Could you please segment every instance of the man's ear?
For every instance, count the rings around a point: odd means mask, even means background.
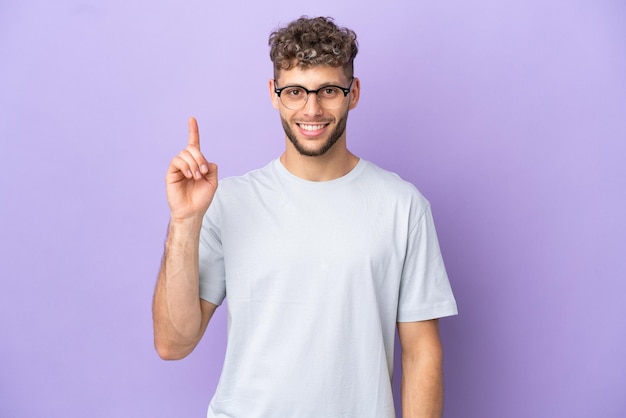
[[[351,110],[355,108],[357,105],[359,101],[360,95],[360,79],[355,77],[352,86],[350,93],[349,92],[350,102],[349,109]]]
[[[269,83],[269,92],[271,101],[274,108],[278,110],[279,108],[279,99],[277,95],[274,91],[274,80],[270,79],[268,85]]]

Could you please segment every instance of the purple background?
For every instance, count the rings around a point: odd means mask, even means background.
[[[314,6],[297,6],[295,1],[164,2],[143,0],[45,1],[1,0],[0,5],[0,385],[0,417],[203,417],[219,374],[224,351],[225,309],[220,309],[198,349],[183,362],[162,362],[153,351],[150,306],[168,216],[163,179],[168,160],[185,146],[187,116],[198,116],[205,154],[220,165],[221,177],[244,173],[278,156],[284,145],[279,119],[268,98],[267,83],[272,74],[266,42],[271,29],[301,15],[330,15],[358,32],[361,49],[355,69],[362,82],[362,102],[349,118],[349,143],[354,152],[413,181],[432,202],[442,247],[462,315],[441,321],[445,350],[446,418],[626,417],[626,221],[626,6],[619,0],[496,1],[317,1]]]

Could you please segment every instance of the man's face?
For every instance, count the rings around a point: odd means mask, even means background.
[[[295,110],[288,109],[281,103],[279,98],[274,92],[274,82],[270,80],[270,91],[274,107],[279,110],[282,123],[286,136],[300,154],[307,156],[321,156],[331,149],[337,142],[342,141],[345,147],[345,133],[348,111],[356,107],[359,95],[359,82],[356,78],[353,83],[351,92],[345,97],[340,107],[333,109],[326,109],[319,105],[316,94],[309,94],[308,99],[302,108]],[[296,68],[286,71],[280,71],[276,83],[276,87],[293,86],[302,86],[309,90],[315,90],[323,86],[332,85],[348,87],[351,81],[345,74],[344,70],[340,67],[321,66],[306,69]]]

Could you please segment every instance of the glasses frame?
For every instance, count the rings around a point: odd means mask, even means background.
[[[275,94],[279,97],[280,102],[287,108],[293,110],[298,110],[302,108],[307,104],[310,93],[315,93],[318,103],[321,107],[325,107],[321,103],[319,99],[318,92],[326,88],[332,87],[340,89],[344,95],[344,100],[350,92],[355,78],[353,76],[347,88],[341,86],[329,84],[314,90],[310,90],[300,85],[290,85],[279,88],[276,87],[277,82],[274,78],[274,90]],[[306,98],[303,102],[302,106],[295,109],[290,108],[283,103],[281,98],[281,94],[284,90],[290,88],[298,88],[303,89],[306,93]]]

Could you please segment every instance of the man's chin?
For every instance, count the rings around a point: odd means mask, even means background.
[[[336,141],[330,141],[329,139],[321,140],[314,140],[316,141],[310,139],[300,140],[297,138],[289,137],[290,141],[294,146],[298,153],[304,156],[315,157],[322,156],[331,149]]]
[[[316,157],[324,155],[330,148],[329,148],[325,146],[320,148],[321,147],[303,147],[299,144],[294,144],[295,147],[299,154],[310,157]]]

